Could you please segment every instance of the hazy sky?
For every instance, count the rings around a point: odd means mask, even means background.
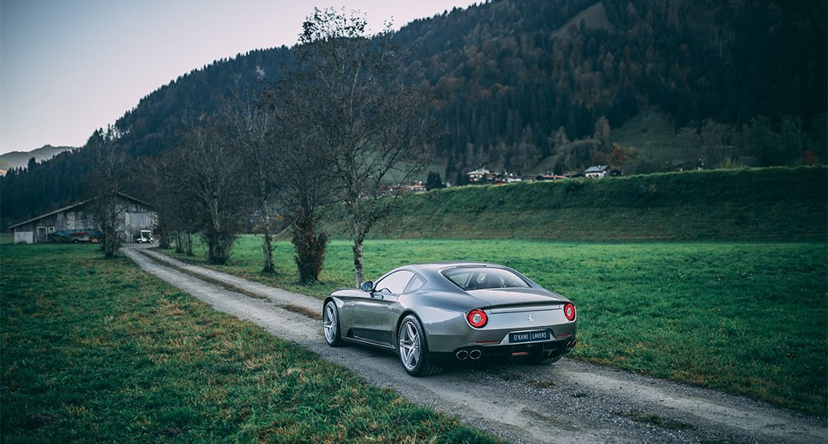
[[[396,29],[416,18],[429,17],[455,6],[465,7],[474,2],[469,0],[443,0],[381,1],[349,0],[312,2],[271,0],[0,0],[0,153],[31,150],[47,144],[81,146],[95,129],[109,125],[138,103],[141,97],[181,75],[215,60],[251,50],[294,44],[301,29],[302,20],[316,7],[342,7],[364,11],[374,32],[380,30],[384,21],[392,18]]]

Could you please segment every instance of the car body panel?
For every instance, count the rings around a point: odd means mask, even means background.
[[[577,320],[570,321],[564,316],[562,307],[571,301],[562,295],[548,291],[516,271],[500,265],[476,262],[411,265],[397,268],[382,276],[377,282],[397,271],[411,271],[427,281],[418,291],[400,294],[352,289],[343,289],[333,292],[326,300],[335,300],[339,312],[341,337],[346,341],[372,345],[389,350],[397,350],[397,329],[402,319],[410,313],[418,317],[424,329],[429,352],[453,356],[458,350],[469,349],[490,350],[532,347],[541,341],[546,354],[548,345],[564,352],[565,344],[574,344]],[[527,283],[527,287],[469,290],[465,291],[444,276],[442,271],[458,267],[495,267],[513,272]],[[551,332],[549,340],[524,342],[515,345],[509,342],[509,333],[538,331],[547,330]],[[488,323],[480,329],[471,326],[466,319],[466,314],[473,309],[481,309],[488,315]]]

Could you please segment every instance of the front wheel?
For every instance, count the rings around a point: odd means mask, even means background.
[[[340,325],[338,315],[338,310],[334,301],[329,301],[325,306],[323,313],[323,328],[325,339],[329,346],[334,347],[338,347],[344,345],[344,342],[341,337],[340,330]]]
[[[441,367],[435,365],[432,358],[429,354],[423,327],[418,319],[413,315],[408,315],[403,320],[398,331],[398,341],[399,345],[398,350],[402,364],[407,373],[413,376],[428,376],[441,372]]]

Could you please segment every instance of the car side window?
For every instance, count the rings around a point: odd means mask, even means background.
[[[404,292],[405,293],[409,293],[414,292],[418,290],[424,286],[426,282],[424,278],[416,274],[411,278]]]
[[[378,281],[375,287],[375,291],[391,294],[402,294],[414,273],[412,272],[403,270],[401,271],[395,272]]]

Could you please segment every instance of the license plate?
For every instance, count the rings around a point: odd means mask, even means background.
[[[539,331],[535,331],[515,333],[509,333],[509,342],[513,344],[518,343],[528,342],[544,340],[549,340],[551,337],[549,330],[543,330]]]

